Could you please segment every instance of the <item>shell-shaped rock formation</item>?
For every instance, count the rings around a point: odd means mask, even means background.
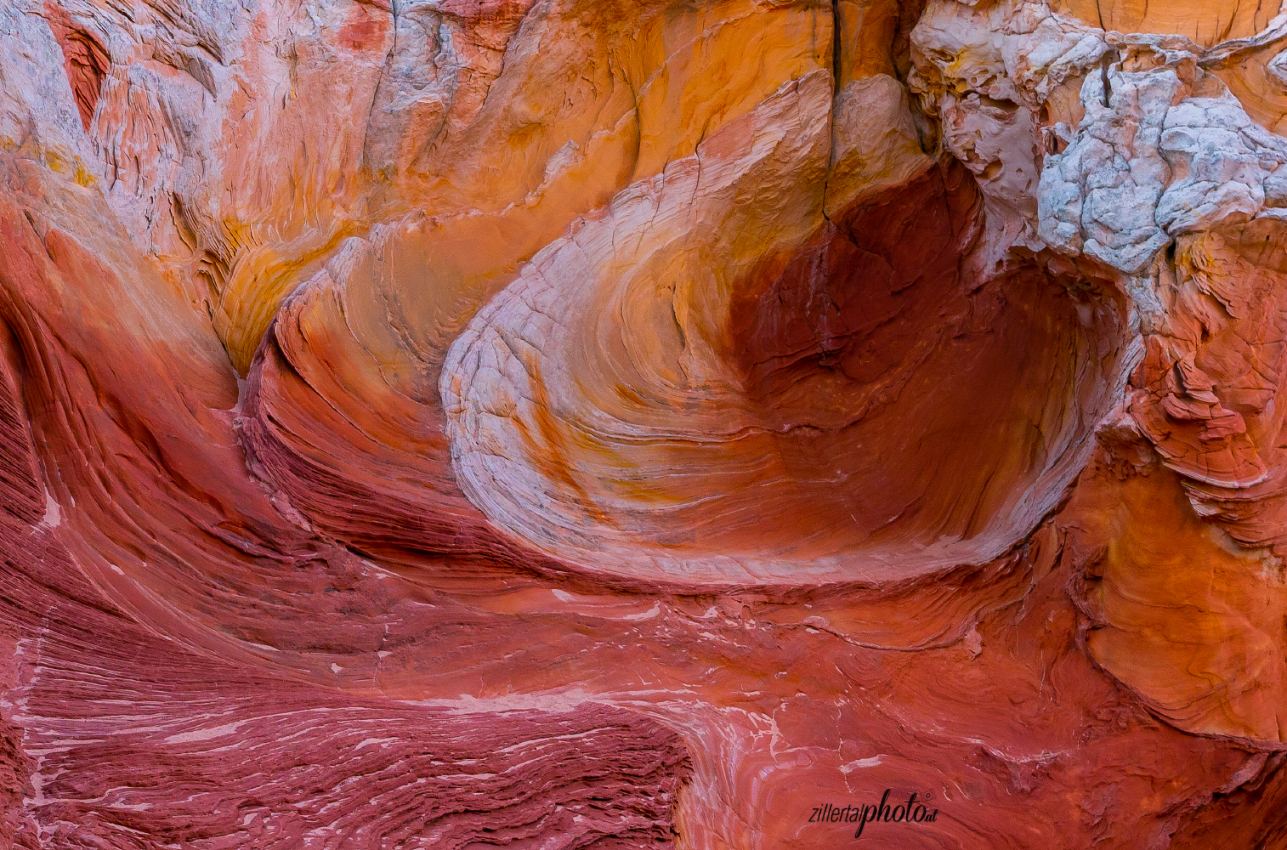
[[[542,253],[476,317],[449,352],[441,382],[455,471],[465,492],[496,524],[554,556],[563,555],[592,570],[704,585],[809,585],[827,582],[892,580],[998,557],[1032,531],[1089,458],[1091,423],[1106,414],[1123,389],[1124,310],[1110,297],[1093,300],[1093,283],[1024,264],[981,284],[962,271],[981,230],[982,206],[973,177],[963,168],[932,171],[834,221],[822,217],[822,169],[814,187],[805,186],[804,211],[782,207],[792,188],[752,194],[798,178],[811,151],[794,152],[763,131],[730,125],[786,167],[767,174],[720,149],[735,142],[716,135],[690,160],[681,160]],[[803,110],[790,90],[781,107],[790,114]],[[761,247],[740,259],[739,242]],[[789,140],[808,135],[787,123]]]

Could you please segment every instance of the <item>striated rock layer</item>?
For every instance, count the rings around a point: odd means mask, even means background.
[[[705,4],[562,0],[246,0],[5,0],[0,10],[0,846],[27,848],[833,848],[854,841],[890,848],[1287,848],[1287,398],[1287,8],[1219,0],[714,0]]]

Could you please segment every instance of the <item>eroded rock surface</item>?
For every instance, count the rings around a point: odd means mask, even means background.
[[[866,823],[862,840],[875,847],[1286,847],[1287,399],[1287,12],[1264,3],[1058,0],[604,1],[11,0],[0,9],[0,840],[16,847],[834,848],[854,839],[855,823],[817,812],[916,794],[934,820]]]

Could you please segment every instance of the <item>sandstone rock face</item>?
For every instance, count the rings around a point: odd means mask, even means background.
[[[852,841],[888,848],[1287,848],[1287,51],[1287,9],[1221,0],[717,0],[699,5],[658,0],[242,0],[3,0],[0,15],[0,845],[24,848],[834,848]]]

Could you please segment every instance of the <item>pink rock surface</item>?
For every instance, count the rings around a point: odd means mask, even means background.
[[[1052,2],[620,2],[100,2],[15,0],[0,9],[0,842],[23,848],[694,848],[1287,847],[1287,664],[1283,415],[1287,193],[1286,99],[1254,90],[1280,78],[1285,17],[1225,5]],[[933,819],[870,820],[883,798]]]

